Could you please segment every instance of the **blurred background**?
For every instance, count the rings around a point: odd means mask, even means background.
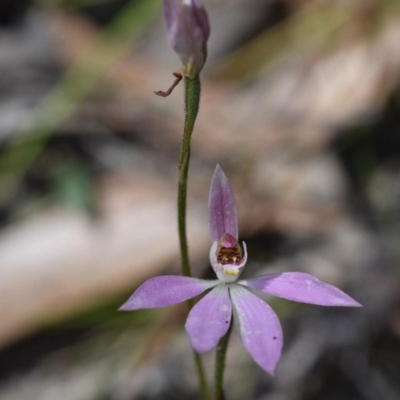
[[[168,45],[162,20],[160,0],[1,0],[0,9],[0,400],[111,400],[200,399],[189,342],[182,327],[187,313],[185,305],[150,311],[118,313],[117,308],[144,279],[162,273],[180,274],[175,208],[177,167],[183,119],[182,84],[168,99],[155,96],[152,91],[167,90],[180,63]],[[228,400],[395,400],[400,398],[400,0],[205,0],[212,26],[208,61],[204,70],[201,108],[193,139],[193,157],[190,171],[188,226],[192,266],[196,277],[213,278],[208,259],[210,242],[206,207],[210,179],[218,161],[231,180],[237,199],[242,239],[248,243],[250,259],[244,276],[280,271],[305,271],[341,288],[364,305],[363,309],[328,309],[275,299],[269,300],[282,322],[285,339],[283,356],[273,379],[256,366],[234,333],[228,353],[226,384]],[[205,356],[208,375],[213,376],[213,354]]]

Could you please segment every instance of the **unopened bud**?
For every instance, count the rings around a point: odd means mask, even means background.
[[[182,3],[177,0],[163,0],[163,13],[168,35],[168,39],[171,46],[179,56],[184,66],[184,72],[186,76],[193,78],[198,75],[203,67],[207,57],[207,42],[210,32],[210,28],[207,13],[202,3],[202,0],[184,0]]]

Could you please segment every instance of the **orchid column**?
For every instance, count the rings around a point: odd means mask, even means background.
[[[210,32],[208,17],[201,0],[184,0],[182,4],[177,0],[163,0],[163,14],[168,34],[169,43],[181,59],[183,66],[181,70],[173,74],[177,78],[168,91],[164,92],[160,91],[155,94],[162,96],[168,96],[184,76],[185,87],[185,119],[178,173],[178,225],[181,259],[181,265],[183,276],[191,277],[186,228],[187,183],[191,148],[191,138],[199,107],[201,86],[199,74],[203,67],[207,57],[207,42]],[[201,389],[204,398],[209,399],[210,397],[201,358],[195,351],[195,360]],[[193,307],[193,302],[189,299],[189,306]]]

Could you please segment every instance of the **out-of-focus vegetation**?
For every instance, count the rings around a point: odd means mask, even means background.
[[[182,328],[186,313],[185,305],[161,310],[121,313],[115,311],[137,285],[150,276],[162,273],[179,273],[175,202],[176,168],[183,120],[182,87],[165,100],[154,95],[152,91],[167,88],[180,64],[168,46],[160,14],[160,0],[3,0],[0,6],[0,278],[2,321],[0,325],[0,399],[176,399],[199,398],[189,342]],[[206,0],[212,27],[209,61],[203,72],[203,98],[194,136],[189,189],[189,242],[195,276],[212,278],[207,258],[209,247],[206,207],[209,182],[216,163],[221,163],[231,180],[237,196],[242,237],[248,243],[250,259],[245,274],[249,276],[274,271],[297,270],[311,273],[344,289],[364,305],[364,310],[320,309],[274,299],[270,302],[281,318],[285,334],[284,356],[273,379],[255,366],[234,335],[228,355],[227,384],[228,399],[342,400],[399,399],[400,308],[398,268],[400,257],[400,96],[400,1],[391,0],[228,0]],[[206,356],[207,369],[212,372],[212,357]]]

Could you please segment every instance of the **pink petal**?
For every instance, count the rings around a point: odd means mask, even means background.
[[[234,195],[233,191],[226,176],[220,166],[217,164],[212,180],[210,189],[208,206],[209,210],[210,231],[213,242],[218,242],[224,234],[228,233],[238,239],[238,229],[237,214]]]
[[[198,25],[202,31],[204,41],[207,41],[210,35],[210,28],[208,16],[203,4],[202,0],[193,0],[185,3],[191,3],[191,9],[193,10],[194,16],[196,20]]]
[[[223,284],[216,287],[195,305],[190,312],[186,322],[185,327],[189,335],[192,347],[199,353],[207,352],[216,347],[221,337],[225,335],[229,327],[232,313],[232,307],[227,286]]]
[[[142,284],[133,294],[118,310],[128,311],[141,309],[165,307],[179,303],[194,297],[200,294],[206,290],[217,285],[219,282],[218,280],[210,281],[187,277],[179,276],[159,276],[149,279]]]
[[[267,372],[273,375],[277,364],[280,358],[283,343],[282,330],[278,318],[273,310],[263,301],[239,285],[232,285],[230,292],[234,308],[234,316],[235,324],[239,332],[243,345],[250,354],[256,363]]]
[[[280,273],[264,275],[254,279],[240,282],[241,284],[261,291],[272,295],[294,301],[325,306],[337,306],[358,307],[362,306],[356,301],[339,289],[326,283],[322,282],[313,276],[305,273],[297,272],[290,272],[286,273]]]
[[[171,36],[176,29],[182,14],[182,5],[175,0],[163,0],[163,14],[164,20],[170,41],[172,38]]]
[[[163,14],[168,36],[168,40],[171,46],[185,62],[188,62],[190,57],[192,56],[195,51],[192,35],[192,30],[190,27],[186,10],[177,0],[163,0]]]

